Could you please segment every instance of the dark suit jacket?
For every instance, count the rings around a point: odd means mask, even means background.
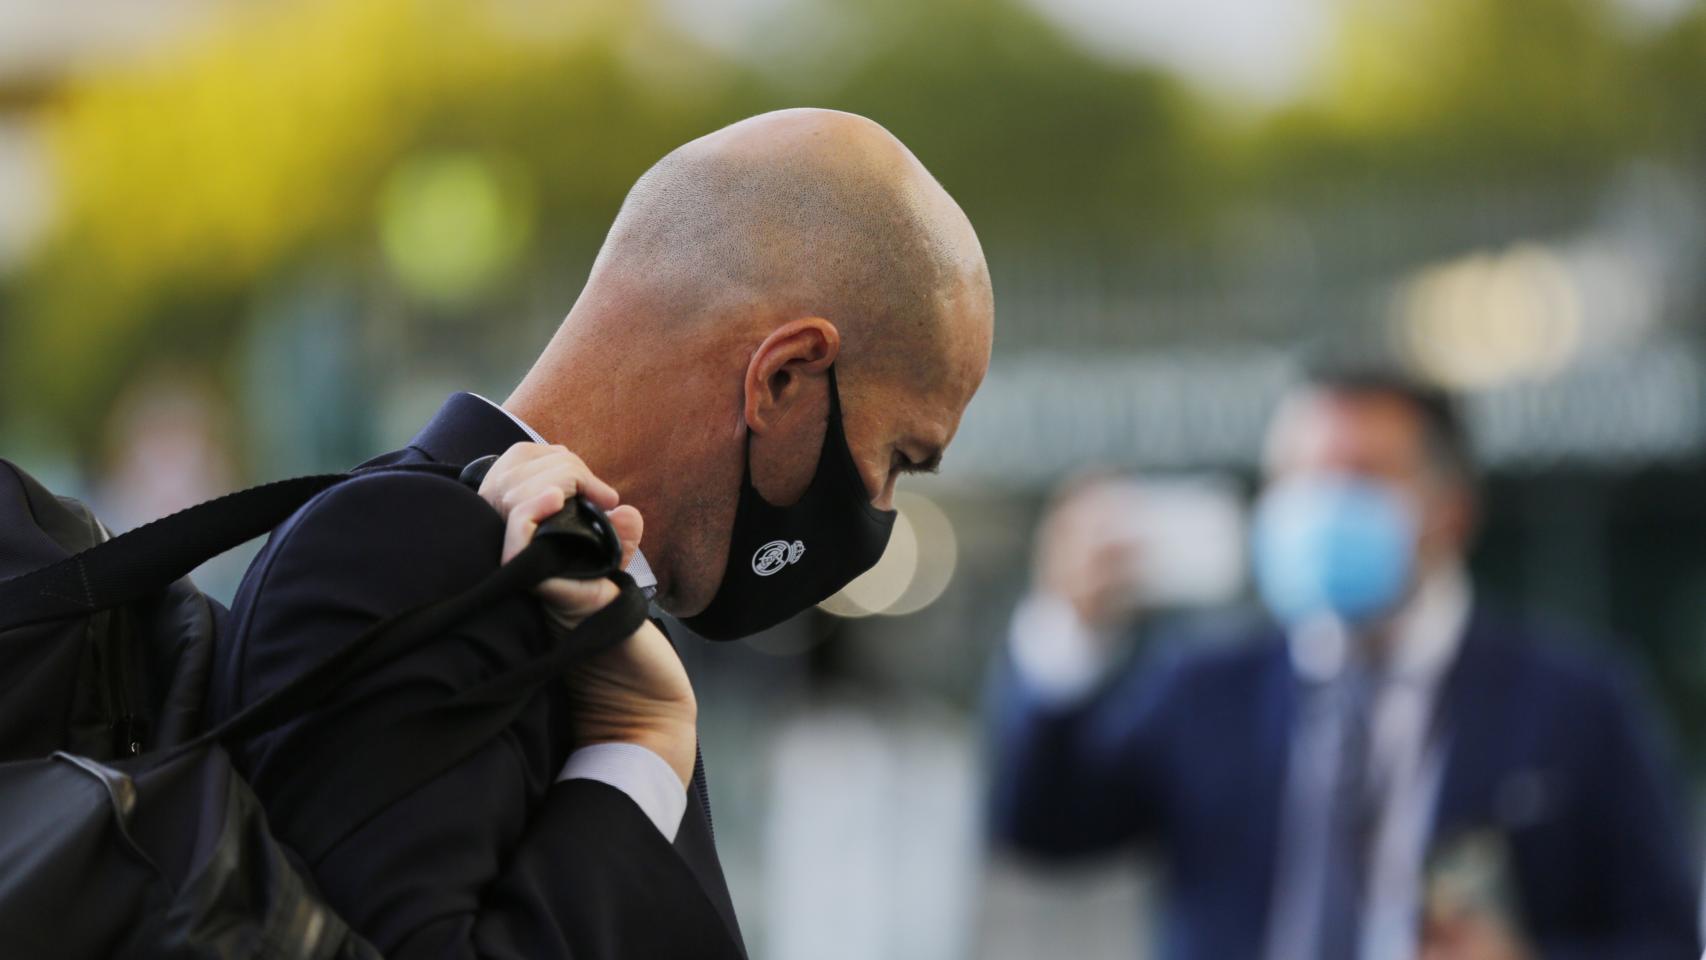
[[[600,958],[741,957],[744,949],[712,841],[709,810],[698,771],[678,838],[671,845],[628,796],[598,781],[554,781],[572,746],[573,722],[563,685],[551,683],[503,736],[358,827],[309,868],[332,907],[389,957]],[[529,438],[504,413],[475,396],[454,395],[406,448],[363,465],[363,475],[321,494],[274,532],[239,587],[217,661],[211,699],[216,721],[269,692],[385,616],[460,591],[497,567],[503,531],[501,517],[473,492],[446,475],[382,470],[385,465],[425,461],[459,465]],[[402,712],[472,684],[550,642],[538,603],[519,595],[468,621],[455,632],[362,678],[322,708],[333,728],[294,723],[246,744],[234,758],[258,789],[276,834],[288,844],[316,817],[337,809],[339,797],[315,793],[292,809],[264,784],[316,775],[312,769],[286,769],[301,737],[369,738]]]
[[[1272,890],[1296,684],[1283,639],[1274,633],[1245,643],[1182,655],[1165,665],[1133,668],[1086,705],[1052,711],[1031,698],[1006,663],[997,682],[993,824],[998,837],[1031,854],[1065,858],[1147,839],[1159,849],[1169,878],[1164,955],[1175,960],[1235,960],[1260,956]],[[1676,783],[1620,670],[1477,610],[1442,688],[1441,718],[1452,733],[1432,838],[1434,848],[1479,827],[1504,837],[1524,927],[1546,957],[1698,959],[1696,860]]]

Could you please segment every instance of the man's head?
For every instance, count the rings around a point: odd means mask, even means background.
[[[1322,575],[1349,580],[1358,575],[1355,568],[1378,569],[1390,551],[1378,545],[1402,538],[1407,552],[1401,589],[1406,596],[1422,575],[1461,562],[1475,528],[1475,469],[1466,432],[1451,398],[1442,391],[1381,370],[1336,370],[1316,373],[1283,400],[1270,428],[1265,455],[1266,489],[1263,507],[1284,503],[1283,518],[1314,517],[1308,522],[1318,543],[1332,542],[1341,559],[1357,552],[1356,560],[1342,559],[1346,571]],[[1259,516],[1269,530],[1288,528],[1286,522]],[[1278,568],[1287,563],[1277,558],[1268,561]],[[1388,522],[1394,527],[1391,535],[1381,532]],[[1290,565],[1303,565],[1293,556]]]
[[[751,480],[765,500],[780,505],[799,499],[815,476],[828,422],[830,367],[835,369],[848,445],[871,502],[886,509],[899,474],[934,466],[987,368],[992,332],[992,304],[987,269],[975,234],[959,207],[901,143],[870,120],[827,110],[788,110],[748,119],[677,148],[641,177],[624,203],[573,311],[508,405],[552,439],[571,446],[645,514],[648,528],[642,548],[661,576],[662,600],[673,612],[690,615],[706,605],[719,585],[750,445]]]

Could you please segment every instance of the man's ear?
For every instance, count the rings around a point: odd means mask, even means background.
[[[1473,547],[1479,519],[1478,500],[1474,492],[1467,487],[1458,486],[1438,492],[1435,496],[1439,498],[1435,507],[1438,527],[1426,535],[1437,545],[1434,549],[1449,555],[1466,555]]]
[[[1480,526],[1480,501],[1476,491],[1466,484],[1455,493],[1453,508],[1453,519],[1456,526],[1460,549],[1466,553],[1473,545]]]
[[[812,408],[819,393],[811,383],[824,376],[839,354],[839,332],[831,321],[816,316],[796,319],[780,326],[763,340],[753,354],[746,372],[744,417],[750,431],[762,435],[800,412]]]

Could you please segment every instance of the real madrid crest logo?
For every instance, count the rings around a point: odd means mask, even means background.
[[[775,574],[787,566],[799,561],[806,549],[802,541],[773,540],[760,547],[754,554],[751,564],[753,570],[757,575],[765,577]]]

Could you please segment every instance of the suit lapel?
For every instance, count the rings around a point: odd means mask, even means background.
[[[1286,808],[1286,793],[1292,742],[1295,734],[1298,688],[1284,638],[1276,635],[1270,639],[1273,649],[1262,672],[1256,712],[1257,729],[1256,754],[1248,760],[1258,775],[1252,779],[1253,792],[1248,809],[1264,812],[1250,818],[1251,842],[1249,849],[1259,861],[1250,863],[1252,877],[1260,878],[1262,911],[1264,916],[1271,911],[1281,838],[1282,822]],[[1255,929],[1265,929],[1265,923]]]
[[[722,917],[730,936],[744,956],[745,950],[739,926],[713,841],[701,759],[696,764],[693,782],[689,789],[688,805],[674,843],[675,849],[698,879],[706,894]]]
[[[1431,843],[1436,844],[1462,828],[1483,820],[1491,813],[1486,808],[1494,774],[1500,769],[1497,733],[1507,728],[1505,716],[1511,705],[1504,691],[1508,665],[1485,617],[1478,612],[1473,616],[1458,655],[1441,692],[1438,723],[1447,751],[1439,797],[1436,804]]]
[[[688,789],[688,803],[673,846],[699,880],[704,890],[715,906],[742,955],[746,953],[738,920],[715,847],[707,783],[703,759],[702,754],[696,756],[692,782]],[[662,620],[654,617],[652,622],[679,651],[679,645]]]
[[[1256,759],[1262,774],[1258,781],[1264,793],[1265,808],[1278,809],[1284,788],[1295,731],[1298,690],[1297,681],[1283,641],[1276,641],[1262,685],[1260,708],[1260,752]],[[1269,822],[1270,829],[1278,829],[1277,817]]]

